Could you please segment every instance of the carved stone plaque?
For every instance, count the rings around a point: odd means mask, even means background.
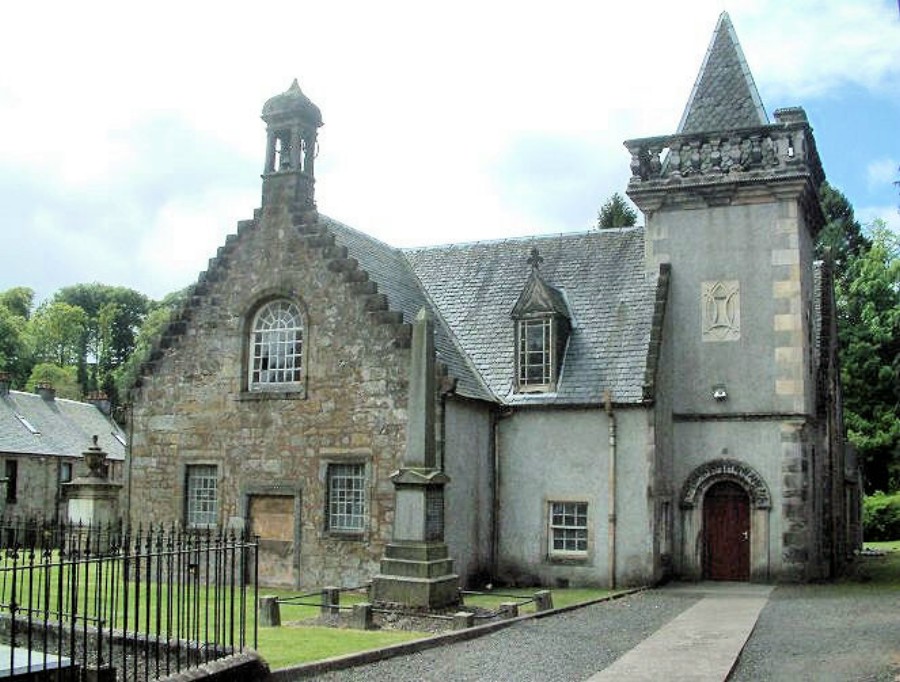
[[[701,310],[702,340],[711,342],[730,341],[737,341],[740,337],[740,298],[739,281],[702,281]]]

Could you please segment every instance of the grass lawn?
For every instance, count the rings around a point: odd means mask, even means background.
[[[316,660],[383,647],[429,636],[428,633],[394,630],[366,631],[325,627],[299,626],[284,626],[282,627],[264,627],[259,630],[259,652],[273,670]]]
[[[502,602],[530,600],[539,588],[500,588],[495,590],[477,595],[464,595],[464,604],[492,610],[496,610]],[[583,588],[551,589],[553,604],[555,608],[596,600],[614,593],[608,590]],[[519,614],[533,613],[535,609],[534,601],[520,606]]]
[[[865,542],[865,549],[885,552],[884,556],[862,556],[858,558],[854,573],[857,580],[863,584],[878,587],[892,587],[900,589],[900,540],[885,542]]]
[[[319,612],[318,604],[319,598],[315,596],[301,600],[312,605],[281,604],[282,627],[260,627],[258,651],[274,670],[281,668],[340,655],[363,651],[430,636],[431,633],[396,630],[363,631],[339,628],[319,627],[301,624],[305,620],[315,618]],[[494,610],[503,602],[531,599],[538,588],[518,589],[498,589],[481,595],[465,595],[464,604]],[[554,608],[598,599],[613,593],[606,590],[592,589],[561,589],[552,591]],[[354,593],[341,593],[341,606],[365,600],[365,595]],[[261,588],[260,595],[274,595],[284,598],[296,594],[285,590]],[[534,612],[534,602],[520,606],[520,614]]]

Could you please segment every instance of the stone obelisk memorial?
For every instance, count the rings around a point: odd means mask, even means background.
[[[407,441],[402,467],[391,475],[395,491],[395,509],[392,540],[386,547],[379,574],[374,577],[372,585],[372,600],[378,603],[393,603],[415,608],[438,609],[459,604],[458,576],[453,573],[453,563],[444,540],[444,486],[450,479],[436,467],[435,416],[436,390],[433,319],[424,307],[418,314],[413,326],[409,380],[408,425]]]

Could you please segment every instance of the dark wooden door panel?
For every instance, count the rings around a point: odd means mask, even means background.
[[[739,485],[729,482],[722,482],[711,487],[705,495],[703,516],[704,530],[704,574],[707,579],[743,581],[749,580],[749,552],[750,544],[749,499],[747,494]]]

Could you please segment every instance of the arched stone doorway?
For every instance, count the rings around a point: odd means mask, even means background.
[[[771,506],[771,496],[765,482],[756,470],[743,462],[727,459],[718,459],[706,463],[695,469],[686,479],[681,496],[681,560],[680,573],[687,579],[745,580],[768,581],[770,571],[769,532],[769,513]]]

